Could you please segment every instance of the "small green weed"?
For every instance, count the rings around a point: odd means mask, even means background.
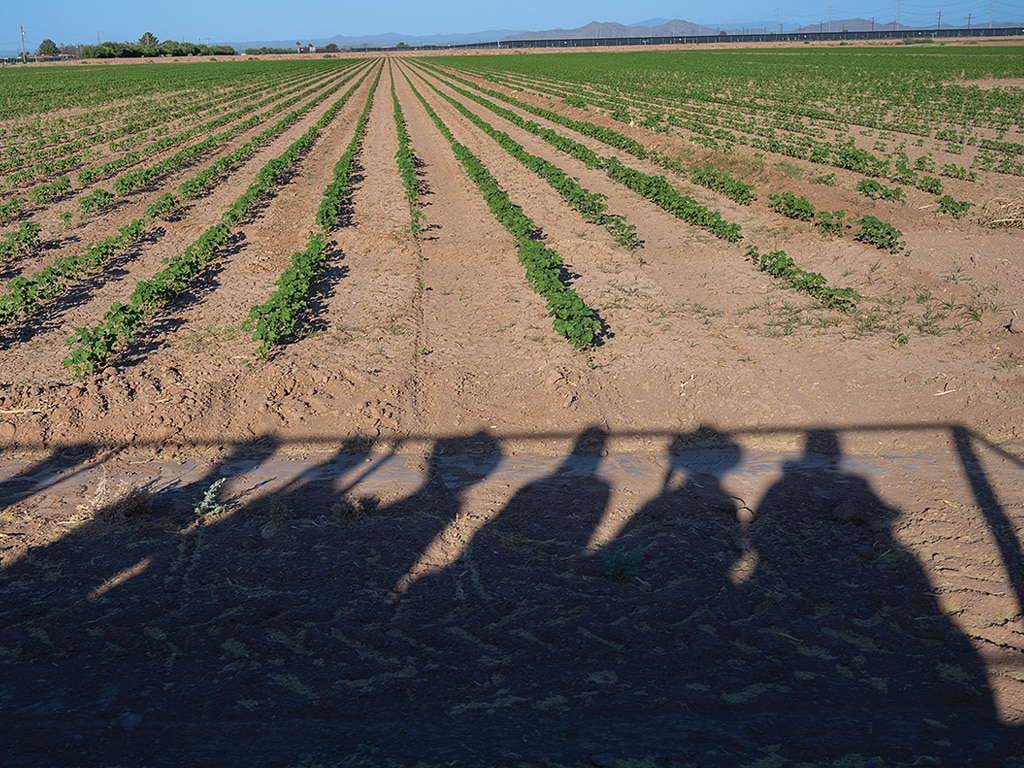
[[[193,510],[194,517],[198,520],[203,520],[209,517],[220,514],[225,510],[225,506],[221,504],[217,501],[217,496],[220,489],[226,481],[226,478],[220,478],[212,483],[206,491],[203,497]]]
[[[642,563],[644,554],[641,547],[632,548],[617,547],[610,549],[606,548],[601,550],[599,555],[607,577],[616,581],[627,582],[637,577]]]

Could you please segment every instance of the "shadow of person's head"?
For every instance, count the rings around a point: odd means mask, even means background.
[[[672,440],[668,448],[669,466],[669,475],[676,473],[684,473],[689,476],[700,474],[720,476],[737,466],[742,459],[742,449],[731,436],[711,427],[702,426],[693,432],[677,434]]]
[[[452,493],[460,493],[490,475],[501,462],[503,455],[499,441],[483,429],[470,435],[450,436],[437,439],[433,444],[428,461],[428,484],[439,484]]]

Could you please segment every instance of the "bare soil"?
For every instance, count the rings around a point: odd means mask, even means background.
[[[759,200],[745,208],[669,174],[678,187],[744,225],[744,243],[721,243],[473,104],[467,106],[535,153],[560,165],[635,225],[645,245],[631,252],[577,214],[431,89],[453,90],[394,57],[395,86],[420,167],[427,230],[413,239],[400,178],[387,64],[373,102],[354,189],[301,335],[264,361],[241,325],[304,243],[334,163],[350,140],[370,83],[368,79],[203,279],[112,366],[81,383],[67,380],[64,343],[203,230],[329,104],[325,104],[106,273],[2,338],[0,353],[0,741],[7,765],[432,765],[1024,766],[1024,386],[1023,233],[938,214],[932,197],[909,190],[907,205],[873,202],[853,191],[858,177],[837,170],[835,187],[812,183],[821,168],[735,151],[731,173],[756,183]],[[527,285],[511,237],[499,226],[410,88],[406,73],[456,136],[480,158],[564,260],[575,289],[599,312],[606,330],[598,347],[580,354],[554,332],[543,302]],[[849,239],[830,240],[767,209],[766,194],[791,188],[821,209],[873,214],[902,230],[910,252],[895,255]],[[743,254],[747,243],[786,250],[798,263],[864,295],[855,313],[826,309],[759,272]],[[709,156],[682,136],[657,135],[535,96],[537,104],[608,125],[693,165]],[[176,176],[132,198],[112,215],[56,239],[67,249],[111,231],[180,181]],[[951,195],[976,203],[1021,193],[1015,178],[987,173],[975,183],[948,181]],[[39,265],[5,264],[4,278]]]

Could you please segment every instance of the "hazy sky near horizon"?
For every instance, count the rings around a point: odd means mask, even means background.
[[[10,1],[0,7],[0,50],[21,49],[20,27],[25,29],[25,49],[34,51],[45,37],[61,44],[94,43],[98,40],[134,42],[148,30],[161,40],[169,39],[207,42],[303,41],[343,35],[355,37],[392,32],[407,36],[506,30],[572,29],[596,20],[632,24],[655,18],[684,20],[702,24],[742,27],[779,24],[790,27],[848,18],[873,18],[881,24],[895,20],[913,27],[935,24],[941,11],[943,24],[962,25],[985,26],[991,17],[995,22],[1024,20],[1024,0],[939,0],[931,4],[920,0],[822,0],[816,3],[781,0],[769,4],[752,0],[725,0],[721,3],[678,3],[665,0],[593,0],[583,3],[566,0],[523,0],[501,3],[467,2],[463,0],[368,0],[358,3],[316,0],[174,0],[170,3],[150,4],[132,0],[53,0],[19,3]]]

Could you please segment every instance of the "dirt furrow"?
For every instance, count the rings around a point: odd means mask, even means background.
[[[591,404],[580,410],[579,389],[586,377],[586,360],[553,331],[543,300],[529,288],[511,236],[499,225],[443,138],[403,78],[398,79],[399,93],[415,151],[425,165],[427,231],[423,240],[424,328],[423,354],[425,374],[437,383],[422,422],[431,433],[453,429],[472,432],[497,428],[520,430],[529,422],[559,423],[571,412],[573,422],[601,423],[601,412]],[[506,408],[481,395],[497,384]]]

